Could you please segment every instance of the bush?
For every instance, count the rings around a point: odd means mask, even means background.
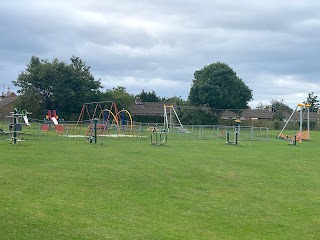
[[[280,130],[281,129],[281,125],[282,125],[280,121],[275,121],[274,124],[274,129],[276,130]]]
[[[162,123],[164,121],[162,116],[148,115],[137,115],[132,117],[134,119],[132,120],[136,122],[149,123]]]

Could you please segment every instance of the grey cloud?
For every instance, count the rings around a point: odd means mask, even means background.
[[[0,51],[2,58],[0,62],[1,83],[9,84],[25,67],[32,55],[51,60],[55,57],[66,62],[73,55],[77,55],[84,60],[101,80],[109,85],[122,83],[128,85],[128,90],[137,91],[141,86],[141,79],[152,82],[148,87],[156,85],[160,95],[175,92],[187,97],[194,71],[198,70],[204,66],[217,61],[228,63],[253,91],[255,101],[262,99],[285,96],[292,98],[291,93],[301,93],[299,86],[270,86],[269,82],[278,79],[287,79],[289,75],[297,83],[306,85],[319,82],[319,69],[317,61],[320,50],[318,44],[320,40],[320,18],[318,12],[320,1],[251,1],[247,0],[235,1],[228,0],[220,1],[203,1],[187,0],[183,2],[164,0],[146,1],[113,0],[107,1],[62,1],[44,0],[40,2],[16,1],[4,1],[0,3],[0,30],[2,37],[0,41]],[[183,87],[175,91],[170,91],[160,84],[166,85]],[[309,89],[303,89],[307,95]]]

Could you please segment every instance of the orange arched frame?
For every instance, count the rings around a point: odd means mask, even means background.
[[[130,121],[130,129],[132,129],[133,123],[132,118],[130,112],[124,109],[121,110],[116,114],[116,118],[117,120],[120,115],[120,113],[124,112],[128,114]]]
[[[108,109],[104,109],[104,110],[100,112],[99,116],[99,120],[100,122],[101,115],[105,112],[109,112],[113,117],[113,121],[115,121],[117,126],[118,126],[119,129],[119,123],[117,117],[113,112]]]

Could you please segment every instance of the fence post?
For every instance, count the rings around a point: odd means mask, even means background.
[[[226,143],[227,143],[231,142],[229,141],[230,139],[229,140],[230,135],[229,137],[230,133],[228,130],[226,133]]]
[[[235,139],[236,137],[235,141],[236,146],[238,143],[238,131],[236,131],[235,136],[236,134]]]

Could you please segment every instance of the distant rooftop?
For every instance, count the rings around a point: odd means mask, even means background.
[[[0,101],[5,98],[12,97],[16,97],[17,95],[9,89],[11,88],[9,87],[8,87],[6,92],[2,92],[1,96],[0,97]]]

